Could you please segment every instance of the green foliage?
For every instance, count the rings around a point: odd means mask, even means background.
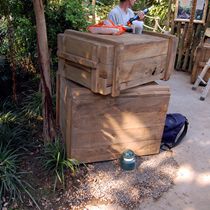
[[[38,91],[39,92],[33,91],[31,91],[26,94],[28,95],[24,95],[23,101],[22,104],[22,114],[27,118],[35,118],[39,116],[42,116],[42,93]]]
[[[29,198],[38,206],[32,194],[31,193],[33,190],[30,184],[26,181],[25,176],[27,173],[21,171],[20,167],[22,160],[23,155],[27,155],[27,149],[31,146],[31,142],[29,142],[29,136],[30,132],[25,127],[25,120],[24,116],[21,116],[20,107],[12,103],[9,98],[0,104],[0,209],[3,202],[3,198],[8,202],[10,199],[15,200],[23,202],[23,197]]]
[[[15,200],[16,199],[22,202],[23,202],[23,195],[26,194],[36,205],[38,208],[38,205],[30,192],[33,188],[31,186],[24,178],[24,173],[19,171],[20,158],[20,154],[19,154],[15,151],[11,149],[9,149],[9,145],[5,146],[2,145],[4,144],[0,144],[0,207],[2,207],[3,202],[3,198],[9,198],[9,200],[13,199]]]
[[[24,69],[30,70],[34,70],[34,65],[32,64],[32,60],[31,55],[34,55],[36,51],[36,36],[33,18],[33,11],[28,12],[32,5],[32,1],[15,0],[11,1],[5,1],[1,2],[0,11],[0,25],[3,24],[4,28],[1,41],[0,39],[0,54],[6,55],[10,62],[17,67],[20,67]]]
[[[12,128],[10,126],[3,124],[1,125],[0,126],[0,135],[1,143],[5,145],[9,143],[13,148],[20,148],[25,149],[25,148],[27,141],[26,141],[28,134],[28,132],[20,127],[20,126]]]
[[[0,55],[6,54],[8,47],[8,39],[6,38],[7,30],[7,20],[4,18],[0,18]]]
[[[118,2],[119,1],[114,1],[104,0],[102,1],[97,1],[96,6],[96,13],[97,15],[100,19],[101,20],[107,19],[108,14],[112,9]]]
[[[36,26],[34,13],[32,1],[24,0],[10,0],[1,2],[0,7],[0,28],[1,26],[0,35],[0,55],[5,55],[9,62],[16,70],[21,69],[20,75],[21,76],[17,78],[22,82],[25,78],[20,78],[25,72],[29,72],[38,73],[38,62],[36,34]],[[45,13],[47,26],[48,38],[49,45],[51,56],[51,66],[53,70],[57,69],[57,59],[56,55],[57,47],[57,33],[63,33],[65,29],[85,30],[88,24],[87,19],[86,9],[83,4],[83,0],[58,0],[47,0],[49,1],[44,1],[45,5]],[[10,84],[11,87],[11,72],[5,70],[0,72],[0,81],[6,74],[8,82],[3,85]]]
[[[87,16],[86,12],[84,6],[83,8],[82,0],[65,0],[57,1],[49,0],[48,3],[45,8],[45,12],[47,25],[48,39],[49,46],[51,50],[52,63],[56,68],[57,62],[56,54],[57,48],[57,35],[58,33],[62,33],[67,29],[82,30],[86,30],[87,27],[89,23],[88,22],[86,18]]]
[[[21,110],[21,107],[19,107],[15,105],[8,99],[9,100],[6,100],[0,104],[0,138],[1,142],[4,146],[9,144],[10,146],[9,147],[13,149],[19,148],[25,151],[33,147],[33,142],[29,141],[29,137],[31,136],[34,129],[28,119],[26,115],[25,116]]]
[[[16,114],[15,116],[12,112],[9,112],[5,113],[0,113],[0,125],[5,124],[6,125],[10,125],[10,124],[15,122],[16,118]]]
[[[65,0],[63,3],[64,11],[64,15],[65,19],[70,25],[72,29],[79,30],[85,30],[88,25],[87,21],[86,20],[85,11],[82,5],[82,0],[72,1]]]
[[[166,0],[156,0],[152,2],[152,6],[153,4],[154,6],[151,10],[149,14],[150,16],[159,17],[160,19],[160,24],[163,28],[166,24],[167,17],[168,11],[168,1]]]
[[[25,149],[26,144],[27,140],[28,134],[27,130],[24,129],[22,125],[18,119],[18,114],[14,112],[11,111],[7,112],[2,111],[1,113],[0,111],[0,136],[1,144],[4,146],[8,145],[13,148],[19,148]]]
[[[45,145],[44,146],[43,152],[40,158],[41,162],[42,160],[42,165],[44,169],[55,177],[54,186],[54,191],[56,190],[58,180],[65,188],[65,171],[68,170],[69,170],[73,173],[75,173],[79,164],[79,162],[73,159],[70,159],[66,158],[66,155],[64,143],[58,138],[57,137],[53,143],[49,143]]]
[[[42,116],[42,93],[38,91],[30,91],[25,94],[24,95],[23,101],[22,104],[22,111],[21,113],[25,118],[30,119],[34,118],[38,118]],[[56,102],[56,97],[54,94],[52,97],[53,103],[53,108],[55,112]]]

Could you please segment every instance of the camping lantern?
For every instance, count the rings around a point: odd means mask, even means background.
[[[123,152],[120,159],[121,168],[124,170],[126,170],[126,171],[135,169],[136,163],[135,153],[131,150],[127,150]]]

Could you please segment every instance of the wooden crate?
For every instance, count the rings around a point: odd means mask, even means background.
[[[195,56],[195,60],[191,77],[191,81],[193,84],[196,80],[198,75],[200,74],[206,63],[210,58],[210,45],[207,43],[201,45],[197,48]],[[205,81],[207,82],[210,77],[210,72],[209,70],[204,78]]]
[[[66,30],[64,34],[58,34],[58,50],[57,54],[59,58],[59,70],[63,76],[88,88],[94,92],[104,95],[112,94],[112,96],[118,96],[121,90],[136,86],[160,79],[168,80],[174,67],[177,44],[177,40],[176,36],[160,34],[152,32],[145,32],[145,34],[139,35],[127,33],[119,36],[93,34],[80,32],[71,30]]]
[[[139,156],[159,153],[161,139],[170,95],[168,87],[160,86],[155,84],[137,87],[123,91],[119,97],[103,96],[99,94],[94,94],[89,90],[70,81],[60,76],[59,91],[57,93],[57,117],[59,120],[61,131],[66,143],[68,157],[77,159],[85,163],[109,160],[119,158],[122,152],[126,149],[131,149]]]

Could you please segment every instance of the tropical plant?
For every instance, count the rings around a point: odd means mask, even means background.
[[[74,159],[70,159],[66,157],[66,153],[64,143],[58,138],[56,138],[54,142],[50,142],[44,145],[44,148],[42,153],[39,159],[41,160],[43,168],[46,172],[50,173],[55,177],[54,182],[54,186],[53,190],[55,191],[58,181],[62,184],[65,189],[65,173],[68,169],[69,170],[74,174],[75,174],[79,165],[78,161]]]

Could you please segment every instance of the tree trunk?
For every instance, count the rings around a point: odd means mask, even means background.
[[[17,96],[16,92],[17,94],[16,87],[16,67],[15,54],[15,50],[13,42],[14,36],[14,30],[13,25],[11,19],[11,18],[8,14],[7,18],[8,22],[8,35],[9,51],[9,55],[10,67],[12,71],[12,97],[14,102],[17,103]]]
[[[52,95],[51,87],[50,70],[50,62],[48,45],[47,34],[45,17],[44,12],[44,8],[42,0],[33,0],[33,3],[36,20],[37,41],[38,45],[38,49],[40,66],[40,70],[42,86],[42,92],[43,98],[42,96],[43,110],[43,132],[44,142],[52,140],[55,136],[55,128],[53,116]]]

